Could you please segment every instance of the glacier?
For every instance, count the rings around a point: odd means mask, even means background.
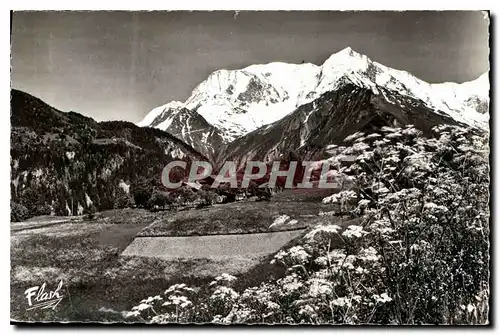
[[[371,90],[376,94],[382,94],[381,88],[420,100],[440,114],[444,113],[458,121],[486,131],[489,127],[489,82],[488,73],[481,75],[478,79],[460,84],[447,82],[438,84],[428,83],[405,71],[394,69],[373,61],[369,58],[348,47],[330,56],[321,66],[309,63],[295,64],[279,62],[252,65],[236,70],[217,70],[195,88],[189,98],[184,102],[174,101],[154,109],[143,118],[137,125],[142,126],[151,126],[168,131],[174,116],[187,110],[196,112],[210,124],[219,130],[224,141],[228,143],[260,127],[276,122],[292,112],[298,107],[314,100],[326,92],[331,91],[346,83],[351,83]]]

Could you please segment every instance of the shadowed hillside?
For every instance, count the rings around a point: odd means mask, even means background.
[[[13,212],[20,215],[17,219],[53,213],[61,215],[73,215],[106,209],[127,207],[134,203],[134,193],[141,187],[146,189],[141,192],[152,192],[154,188],[161,188],[161,171],[166,164],[176,158],[188,161],[205,158],[188,145],[163,131],[151,128],[141,128],[131,123],[122,121],[98,122],[74,112],[65,113],[53,108],[37,98],[18,90],[11,90],[11,196]]]

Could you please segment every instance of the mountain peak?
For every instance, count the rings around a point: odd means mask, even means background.
[[[323,64],[323,68],[336,68],[340,70],[340,71],[345,70],[361,71],[366,70],[368,66],[372,61],[365,55],[359,53],[349,47],[347,47],[331,55]]]
[[[342,57],[345,58],[361,58],[368,59],[368,57],[354,50],[350,47],[347,47],[331,55],[329,58],[333,58],[331,57],[338,58]]]
[[[350,47],[349,46],[343,49],[336,53],[341,54],[345,54],[351,56],[356,56],[360,55],[359,53],[354,50]]]
[[[396,92],[398,96],[411,98],[424,103],[431,109],[443,112],[462,122],[487,128],[487,113],[478,113],[476,105],[481,104],[480,109],[486,110],[482,107],[488,96],[489,86],[487,75],[469,83],[457,84],[453,83],[431,84],[417,78],[410,73],[385,66],[354,50],[349,46],[333,54],[320,66],[311,63],[293,64],[278,62],[251,65],[238,70],[219,70],[214,72],[204,81],[197,86],[184,104],[176,103],[155,109],[140,122],[140,126],[152,125],[164,130],[174,127],[173,118],[180,117],[177,109],[181,107],[197,113],[207,123],[220,131],[225,141],[229,142],[240,136],[281,119],[301,106],[308,104],[327,92],[337,90],[346,83],[370,90],[376,95],[385,97],[384,92]],[[190,130],[185,133],[190,134],[196,127],[189,125]],[[178,134],[178,129],[171,129],[172,133]]]

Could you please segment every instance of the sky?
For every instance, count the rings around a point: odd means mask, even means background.
[[[294,63],[309,62],[320,65],[332,54],[348,46],[376,61],[390,67],[408,71],[427,82],[461,82],[473,80],[489,69],[488,21],[482,12],[351,12],[301,11],[261,12],[207,11],[201,12],[13,12],[11,26],[11,87],[30,93],[62,111],[75,111],[98,120],[126,120],[136,123],[154,108],[174,100],[185,101],[193,89],[212,72],[219,69],[238,69],[253,64],[260,64],[278,61]]]

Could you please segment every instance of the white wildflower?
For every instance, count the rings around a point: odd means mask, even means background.
[[[148,304],[144,303],[139,304],[138,306],[134,306],[132,309],[134,312],[134,310],[137,311],[143,311],[151,308],[152,306]]]
[[[366,199],[363,199],[359,201],[358,204],[359,207],[365,207],[370,204],[371,201]]]
[[[278,284],[281,285],[282,289],[282,293],[287,294],[292,294],[300,290],[303,286],[302,282],[300,282],[300,280],[297,275],[297,274],[293,273],[292,275],[289,275],[279,280],[278,279]]]
[[[170,301],[165,301],[167,302],[163,303],[163,306],[168,306],[173,305],[178,306],[184,308],[188,307],[192,305],[192,303],[187,297],[183,296],[171,296],[167,299]]]
[[[351,306],[351,304],[350,299],[349,299],[346,297],[340,297],[331,301],[330,304],[334,306],[344,307],[345,306]]]
[[[366,139],[379,138],[381,137],[381,135],[377,133],[373,133],[368,135],[367,134]]]
[[[392,301],[392,300],[387,293],[383,293],[380,295],[375,294],[371,297],[377,302],[380,303],[384,303]]]
[[[368,273],[369,272],[365,269],[359,266],[355,269],[355,272],[358,274]]]
[[[215,300],[234,300],[238,298],[239,294],[231,288],[230,287],[220,286],[213,293],[210,298],[210,299]]]
[[[328,261],[327,257],[323,256],[320,256],[314,260],[314,264],[315,263],[321,266],[326,266]]]
[[[144,299],[140,302],[143,303],[149,304],[155,301],[163,300],[163,298],[158,295],[157,295],[153,297],[151,297],[151,296],[146,299]]]
[[[358,255],[358,258],[364,261],[369,262],[373,262],[378,261],[380,257],[378,254],[377,250],[372,247],[368,247],[368,248],[361,249]]]
[[[337,234],[341,229],[341,227],[337,225],[318,225],[311,231],[307,234],[306,234],[304,238],[307,239],[313,239],[317,233]]]
[[[185,292],[194,292],[194,289],[193,289],[189,287],[184,283],[180,283],[182,284],[175,284],[169,287],[164,293],[165,295],[169,295],[169,294],[174,292],[181,293],[184,291]]]
[[[357,151],[358,152],[362,152],[370,148],[370,146],[363,142],[357,142],[352,146],[353,150]]]
[[[219,314],[218,314],[214,316],[212,320],[212,323],[224,323],[223,316]]]
[[[290,219],[291,218],[287,215],[281,215],[280,217],[279,215],[269,227],[270,228],[274,227],[275,226],[283,225],[286,221]]]
[[[356,295],[352,296],[351,300],[353,300],[359,303],[362,299],[363,298],[359,295]]]
[[[305,316],[314,317],[317,315],[313,307],[309,305],[304,305],[300,307],[298,314],[301,315]]]
[[[365,231],[364,232],[363,227],[356,225],[350,225],[342,234],[342,235],[348,238],[352,238],[354,237],[359,238],[369,233]]]
[[[288,250],[290,258],[299,264],[303,264],[305,263],[309,260],[310,256],[304,249],[302,246],[294,246]]]
[[[352,270],[355,269],[354,264],[353,264],[356,259],[356,256],[352,255],[348,255],[345,259],[341,264],[342,267],[345,268]]]
[[[324,279],[312,278],[314,279],[309,280],[310,286],[309,291],[309,295],[313,297],[316,297],[322,295],[329,295],[333,293],[333,288],[331,283]]]
[[[381,129],[382,132],[391,133],[396,132],[401,130],[400,128],[396,128],[385,126],[384,125]]]
[[[237,277],[234,276],[226,273],[224,273],[219,276],[215,278],[215,280],[210,283],[209,286],[212,286],[224,284],[230,284],[236,281]]]
[[[130,311],[125,314],[126,319],[127,318],[136,317],[140,316],[140,312],[137,310],[132,310],[134,311]]]
[[[467,310],[470,314],[472,312],[477,308],[471,304],[468,304],[467,306]]]
[[[402,134],[401,134],[397,132],[395,133],[388,134],[384,137],[389,138],[390,138],[390,139],[402,137]]]
[[[357,161],[364,162],[371,160],[374,156],[374,152],[372,151],[363,151],[356,159]]]
[[[356,192],[352,191],[348,190],[350,191],[342,191],[340,192],[324,198],[322,201],[325,204],[331,203],[336,204],[338,204],[352,200],[356,200],[357,196]]]
[[[357,132],[348,136],[344,139],[344,142],[351,142],[360,137],[364,136],[364,133],[362,132]]]
[[[346,256],[346,255],[342,249],[334,249],[329,253],[329,257],[330,257],[332,261],[342,261]]]

